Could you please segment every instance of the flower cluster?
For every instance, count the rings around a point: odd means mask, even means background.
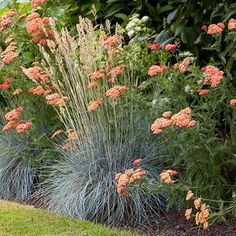
[[[17,47],[15,42],[11,42],[3,52],[1,52],[0,56],[2,59],[2,61],[0,63],[2,65],[8,65],[12,63],[13,61],[18,55],[15,51],[16,51]]]
[[[195,221],[197,225],[202,225],[204,229],[207,229],[209,225],[208,221],[209,219],[209,210],[206,205],[206,204],[201,202],[201,198],[198,198],[194,200],[194,206],[198,211],[195,216]],[[192,211],[193,213],[193,208],[190,208],[185,211],[185,216],[188,221],[191,217]],[[194,195],[190,189],[187,194],[186,199],[187,201],[191,199]]]
[[[134,14],[130,19],[130,20],[125,29],[126,29],[128,36],[131,38],[145,31],[145,27],[147,22],[149,21],[149,17],[147,16],[143,16],[140,20],[139,15],[140,14]]]
[[[10,78],[6,78],[8,79],[5,79],[3,84],[0,84],[0,89],[5,90],[7,90],[12,82],[12,79]]]
[[[44,98],[46,98],[47,102],[49,105],[53,105],[61,107],[64,107],[65,105],[65,101],[69,99],[68,98],[67,96],[64,96],[58,93],[55,93],[48,95]]]
[[[87,107],[87,111],[90,112],[96,111],[98,108],[102,103],[102,99],[98,99],[94,101],[91,101]]]
[[[172,67],[175,69],[179,69],[180,73],[183,74],[188,68],[191,62],[190,58],[186,57],[188,58],[185,58],[182,62],[178,63],[177,63]]]
[[[34,8],[34,9],[38,8],[39,5],[47,2],[49,0],[32,0],[31,3],[32,8]]]
[[[78,133],[76,131],[72,129],[69,129],[65,132],[67,133],[67,139],[64,145],[63,144],[63,149],[69,150],[73,150],[74,149],[76,145],[76,141],[78,140]]]
[[[99,69],[99,70],[89,73],[89,76],[92,81],[99,81],[101,79],[105,78],[106,74],[104,69]]]
[[[8,28],[8,26],[12,23],[13,19],[12,19],[17,13],[18,12],[14,9],[10,9],[9,11],[4,13],[0,18],[0,33],[4,31],[4,30]]]
[[[188,107],[175,114],[174,115],[169,111],[163,113],[161,118],[157,118],[154,122],[151,127],[151,129],[154,134],[158,134],[162,132],[165,127],[173,126],[174,125],[180,127],[191,127],[195,126],[196,122],[195,120],[191,120],[191,115],[190,117],[191,111],[192,110]]]
[[[115,86],[106,91],[106,93],[105,93],[107,97],[109,97],[110,99],[114,99],[113,100],[118,98],[122,92],[127,91],[128,89],[128,87],[124,86],[116,85],[118,86]]]
[[[110,47],[114,47],[122,42],[121,37],[122,36],[115,34],[117,35],[115,35],[108,37],[106,36],[102,37],[101,42],[102,40],[102,44],[104,44],[106,46]]]
[[[230,105],[235,106],[236,106],[236,99],[231,99],[230,101]]]
[[[161,183],[172,184],[176,182],[176,181],[171,178],[179,173],[178,172],[174,170],[164,170],[160,175],[160,181]]]
[[[214,35],[212,34],[217,34],[223,31],[225,27],[224,23],[220,22],[222,23],[213,24],[209,25],[208,28],[207,34]]]
[[[19,117],[21,113],[25,109],[21,106],[5,114],[5,119],[9,122],[3,127],[2,131],[4,132],[10,129],[15,129],[17,133],[23,133],[32,126],[32,123],[27,121],[19,120]]]
[[[236,30],[236,19],[233,18],[229,20],[228,27],[229,30]]]
[[[201,72],[202,70],[205,76],[204,81],[204,83],[205,85],[210,83],[211,85],[211,87],[215,87],[220,83],[223,78],[224,72],[219,70],[217,67],[210,65],[207,66],[202,68],[201,67]]]
[[[117,193],[121,196],[127,196],[128,192],[127,191],[127,186],[136,182],[142,178],[146,173],[143,169],[139,168],[138,168],[135,170],[132,168],[127,170],[123,173],[118,173],[115,175],[115,179],[117,182]],[[139,159],[138,164],[138,166],[141,162]],[[135,161],[134,162],[135,164]]]
[[[40,16],[38,13],[34,12],[27,16],[26,21],[26,27],[28,34],[32,37],[33,41],[41,45],[46,45],[47,43],[47,39],[53,38],[54,34],[54,31],[50,29],[49,28],[49,19],[48,17],[40,18]]]
[[[48,73],[44,70],[38,65],[34,63],[36,65],[32,67],[25,69],[27,68],[22,68],[23,73],[30,79],[34,82],[43,83],[48,83],[49,81]]]
[[[156,66],[158,65],[154,65],[150,67],[148,71],[148,75],[150,76],[154,76],[157,75],[157,74],[162,72],[168,69],[168,67],[164,65]]]
[[[164,49],[168,51],[174,51],[177,47],[177,45],[175,44],[168,44],[164,46]]]
[[[160,46],[160,44],[156,43],[150,43],[147,45],[149,49],[153,51],[159,48]]]
[[[110,72],[107,73],[108,76],[110,76],[110,80],[109,78],[108,80],[109,83],[113,83],[116,79],[116,78],[118,75],[123,73],[124,69],[126,66],[127,65],[124,64],[111,68],[111,66],[110,67],[111,69]]]

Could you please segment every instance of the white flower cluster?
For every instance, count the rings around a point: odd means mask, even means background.
[[[148,16],[144,16],[140,19],[139,17],[141,16],[138,14],[134,14],[133,16],[128,19],[130,20],[125,29],[126,29],[128,36],[131,38],[137,35],[143,31],[145,30],[147,22],[149,21],[149,17]]]

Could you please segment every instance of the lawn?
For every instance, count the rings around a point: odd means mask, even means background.
[[[106,227],[89,222],[62,216],[57,215],[43,210],[33,208],[33,207],[18,204],[0,200],[0,236],[30,236],[34,235],[38,236],[42,235],[47,236],[51,236],[55,235],[59,236],[65,236],[70,235],[77,236],[96,236],[111,236],[115,235],[124,236],[134,236],[139,234],[133,233],[106,228]]]

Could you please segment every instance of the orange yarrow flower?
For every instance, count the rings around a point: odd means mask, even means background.
[[[110,89],[106,91],[105,95],[111,99],[113,99],[113,100],[118,98],[121,94],[123,92],[127,91],[128,89],[128,87],[124,86],[116,85],[118,86],[115,86]]]
[[[162,72],[168,69],[168,67],[164,65],[156,66],[158,65],[154,65],[150,67],[148,71],[148,75],[150,76],[154,76],[157,75],[157,74]]]
[[[192,191],[190,189],[187,193],[186,199],[187,201],[191,199],[193,196],[194,195]]]
[[[236,19],[232,18],[229,20],[228,27],[228,29],[231,30],[236,30]]]
[[[207,34],[214,35],[212,34],[217,34],[223,31],[225,27],[224,23],[218,23],[216,24],[212,24],[208,26],[208,29]]]
[[[87,111],[90,112],[96,111],[98,108],[102,103],[102,99],[98,99],[94,101],[91,101],[87,107]]]
[[[190,208],[185,211],[185,216],[188,221],[191,217],[192,209],[193,208]]]

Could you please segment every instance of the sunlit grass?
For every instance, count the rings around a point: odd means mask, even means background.
[[[14,203],[4,201],[0,201],[0,235],[9,236],[28,236],[36,235],[38,236],[42,235],[47,236],[57,235],[65,236],[69,235],[78,236],[96,236],[106,236],[121,235],[128,236],[132,236],[139,235],[136,233],[132,233],[110,229],[100,225],[85,221],[81,221],[77,219],[73,218],[65,217],[53,214],[39,209],[35,209],[30,206],[24,206]]]

